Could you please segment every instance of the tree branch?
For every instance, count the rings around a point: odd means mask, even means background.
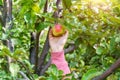
[[[12,0],[4,0],[3,13],[3,17],[4,27],[10,29],[11,29],[13,25],[12,18]]]
[[[3,27],[4,25],[2,15],[0,15],[0,22],[2,25]]]
[[[71,44],[67,47],[69,48],[64,49],[64,53],[67,54],[65,53],[73,52],[76,48],[75,44]]]
[[[30,47],[30,52],[29,59],[31,64],[35,64],[36,58],[36,33],[35,32],[31,32],[31,40],[30,44],[31,42]]]
[[[13,25],[12,20],[12,0],[3,0],[4,5],[3,6],[3,10],[1,19],[2,23],[2,26],[6,28],[7,29],[11,29],[12,27],[12,23]],[[9,48],[10,52],[13,52],[14,50],[14,48],[11,40],[9,36],[8,39],[2,41],[4,45],[5,45]],[[9,56],[7,57],[8,61],[8,68],[9,66],[9,65],[11,62],[12,61],[10,57]],[[5,30],[4,33],[6,34]]]
[[[41,74],[42,76],[51,64],[51,59],[48,60],[50,61],[46,62],[48,63],[43,66],[44,67],[41,71]]]
[[[3,5],[0,5],[0,11],[2,14],[3,10]]]
[[[3,25],[4,28],[6,24],[7,12],[7,5],[6,0],[4,0],[3,3],[4,3],[3,8],[3,15],[2,13],[3,17],[3,23],[4,27]]]
[[[34,32],[35,33],[31,33],[31,43],[30,54],[29,58],[31,63],[34,64],[35,64],[35,73],[39,72],[37,70],[38,64],[38,60],[39,46],[39,38],[41,31],[40,31],[36,33]],[[44,13],[47,12],[47,8],[48,0],[46,0],[45,6],[44,9]],[[45,18],[43,16],[41,19],[43,23],[45,19]],[[36,21],[35,26],[38,26],[40,24],[37,22]],[[34,34],[35,34],[35,35],[34,36]],[[36,36],[36,37],[35,38],[35,36]]]
[[[97,77],[96,77],[92,80],[103,80],[109,76],[111,74],[117,69],[120,67],[120,57],[115,63],[111,65],[112,66],[101,75]]]
[[[36,38],[36,55],[35,59],[36,57],[35,66],[35,74],[36,72],[39,76],[41,68],[42,64],[43,66],[43,61],[40,60],[44,59],[43,60],[45,59],[44,52],[45,54],[45,56],[47,52],[44,51],[46,50],[45,47],[47,47],[49,44],[47,39],[46,41],[48,42],[45,42],[45,45],[42,51],[40,58],[38,58],[39,48],[39,40],[40,32],[38,32]],[[48,4],[48,0],[46,0],[45,6],[44,7],[44,11],[42,12],[46,13],[47,11]],[[42,18],[42,22],[44,22],[45,18],[43,16]],[[48,45],[47,46],[47,44],[48,44]],[[49,48],[48,49],[49,51]],[[40,62],[39,63],[39,61],[40,61]]]
[[[61,1],[62,0],[58,0],[56,1],[57,11],[54,12],[53,17],[57,19],[58,18],[60,17],[59,14],[61,11],[62,10],[59,5],[60,5]]]
[[[21,71],[18,72],[24,77],[24,80],[30,80],[26,75],[26,74]]]
[[[38,60],[39,47],[39,38],[41,31],[37,33],[36,36],[36,49],[35,62],[35,72],[37,72]]]
[[[8,2],[7,7],[7,16],[6,20],[7,18],[7,23],[6,27],[8,27],[8,29],[11,29],[13,27],[12,14],[12,0],[5,0]],[[9,26],[7,26],[7,25],[8,25]]]
[[[46,2],[44,8],[44,13],[48,12],[47,11],[48,5],[48,0],[46,0]]]
[[[39,64],[38,62],[38,72],[39,70],[38,74],[41,75],[42,66],[46,57],[50,47],[49,44],[49,39],[48,41],[49,37],[48,39],[50,29],[52,28],[50,27],[45,41],[42,52],[39,59],[38,60]]]
[[[81,37],[78,37],[75,41],[75,43],[70,43],[68,44],[68,48],[64,49],[64,52],[67,53],[72,52],[79,47],[81,39]]]
[[[59,6],[59,5],[61,1],[62,0],[57,0],[56,3],[56,5],[59,12],[60,7]]]
[[[27,72],[27,74],[30,80],[34,80],[34,78],[28,67],[22,62],[20,61],[16,61],[19,62],[23,67],[23,69],[24,67]]]
[[[3,26],[4,26],[3,17],[3,7],[4,6],[0,5],[0,22],[2,25]]]
[[[39,39],[41,31],[37,32],[32,32],[31,35],[31,39],[30,52],[30,56],[29,57],[30,63],[35,65],[34,70],[35,68],[35,73],[38,73],[38,63],[39,65],[38,61],[39,47]],[[46,13],[47,12],[47,8],[48,0],[46,0],[45,6],[44,7],[44,11],[42,12]],[[38,26],[40,22],[37,22],[37,19],[35,24],[36,28]],[[41,21],[44,22],[45,18],[43,17],[42,16]]]
[[[45,71],[49,66],[51,63],[51,61],[50,61],[46,64],[44,68],[42,66],[44,63],[44,61],[46,57],[50,47],[49,45],[49,41],[48,38],[49,32],[51,28],[52,27],[50,27],[48,32],[46,40],[41,54],[38,62],[39,62],[38,65],[39,63],[38,68],[38,73],[39,75],[43,75]],[[44,9],[44,13],[48,11],[47,10],[48,0],[46,0],[46,3]],[[61,0],[57,0],[56,4],[57,8],[59,7],[59,4]],[[58,18],[58,15],[57,13],[56,15],[57,17],[53,16],[56,18]],[[58,13],[58,11],[56,12]],[[60,9],[58,9],[58,10],[59,10]],[[44,19],[43,18],[43,20],[44,20]]]
[[[5,28],[10,29],[11,29],[13,25],[12,20],[12,0],[4,0],[4,4],[3,8],[4,6],[3,10],[4,8],[3,13],[4,13],[3,16],[3,23]],[[11,39],[10,38],[10,36],[6,42],[7,45],[6,45],[10,50],[12,53],[14,50],[14,49]]]

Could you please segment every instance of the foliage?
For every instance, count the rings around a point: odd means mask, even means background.
[[[95,77],[101,74],[101,72],[99,72],[95,69],[91,69],[87,71],[88,72],[84,74],[82,78],[82,80],[90,80]]]
[[[97,2],[97,0],[96,1],[92,0],[62,0],[62,5],[61,5],[63,9],[61,15],[62,13],[62,18],[58,18],[58,22],[64,25],[69,31],[69,37],[66,45],[65,47],[66,49],[68,44],[72,42],[73,43],[78,47],[74,52],[66,54],[66,58],[69,64],[72,73],[69,75],[73,77],[73,80],[80,79],[84,80],[89,79],[87,80],[94,78],[92,77],[99,75],[101,71],[102,72],[109,68],[111,64],[115,62],[120,56],[120,31],[119,33],[120,25],[120,1],[118,0],[102,0]],[[12,29],[10,30],[4,30],[4,26],[3,28],[0,24],[0,79],[5,80],[12,80],[23,79],[23,74],[22,76],[21,72],[25,75],[30,79],[41,80],[54,80],[61,79],[62,77],[62,72],[57,70],[55,66],[53,65],[46,71],[45,75],[41,76],[36,75],[33,70],[34,66],[29,63],[29,59],[30,37],[30,32],[36,32],[43,31],[43,32],[40,36],[40,52],[42,51],[43,45],[45,41],[46,35],[48,30],[48,26],[53,26],[56,19],[53,18],[53,14],[56,9],[55,0],[49,0],[49,7],[50,9],[48,13],[43,13],[45,2],[47,0],[13,0],[13,22],[14,24]],[[2,44],[2,40],[8,39],[11,38],[15,48],[15,50],[12,54],[7,47]],[[120,79],[120,69],[118,69],[107,78],[107,80],[116,80]],[[48,54],[46,61],[50,58]],[[0,5],[4,3],[0,0]],[[43,16],[45,19],[45,21],[42,20]],[[6,31],[6,33],[2,33],[4,32],[2,30]],[[13,35],[10,34],[12,31]]]

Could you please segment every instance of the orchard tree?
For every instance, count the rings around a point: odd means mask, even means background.
[[[91,0],[0,0],[0,24],[1,22],[0,29],[0,65],[0,72],[1,70],[0,78],[9,80],[13,79],[14,80],[23,78],[28,80],[43,79],[47,80],[52,79],[54,80],[62,78],[62,72],[57,70],[55,65],[50,66],[51,63],[49,51],[49,47],[48,34],[50,29],[57,23],[63,25],[69,32],[69,37],[66,45],[64,51],[70,67],[72,72],[69,76],[73,76],[72,79],[92,80],[102,80],[106,78],[108,80],[112,79],[116,80],[120,78],[120,69],[116,70],[120,65],[120,37],[119,33],[120,25],[120,0],[95,0],[97,1]]]

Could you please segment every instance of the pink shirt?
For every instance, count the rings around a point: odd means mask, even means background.
[[[65,74],[63,75],[68,74],[70,73],[70,69],[69,69],[67,61],[65,60],[64,51],[60,51],[62,52],[52,52],[51,55],[52,64],[55,64],[57,66],[58,70],[62,70],[64,73]]]

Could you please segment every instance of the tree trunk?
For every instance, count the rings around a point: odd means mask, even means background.
[[[4,28],[10,30],[11,29],[13,25],[13,23],[12,19],[13,21],[12,16],[12,0],[4,0],[3,12],[2,16],[3,14],[2,21],[3,19],[2,23],[3,21],[2,25],[3,23],[3,27],[6,27]],[[12,53],[14,50],[13,45],[11,39],[9,35],[6,41],[5,39],[3,42],[5,46],[6,45],[10,50]],[[5,34],[7,34],[5,30],[4,33]],[[10,34],[11,34],[11,33],[10,32]]]
[[[93,79],[94,80],[104,80],[105,79],[111,74],[118,68],[120,67],[120,57],[115,63],[111,65],[112,66],[101,75]]]

